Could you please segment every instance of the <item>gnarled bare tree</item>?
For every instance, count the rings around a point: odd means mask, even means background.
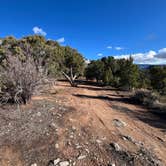
[[[62,72],[65,77],[73,87],[77,86],[76,79],[81,75],[83,75],[85,66],[84,61],[84,59],[81,54],[78,53],[77,50],[73,49],[69,47],[65,47],[64,49],[65,55],[64,59],[65,63],[64,61],[65,66],[64,70]]]
[[[74,76],[73,74],[73,70],[71,66],[70,71],[70,75],[68,75],[64,72],[62,72],[65,77],[69,82],[72,87],[77,87],[77,83],[75,81],[77,77],[76,73]]]

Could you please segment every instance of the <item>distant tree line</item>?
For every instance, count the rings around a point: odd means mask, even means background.
[[[77,86],[77,82],[74,81],[81,76],[89,80],[95,80],[102,85],[106,85],[130,90],[134,88],[140,88],[153,89],[163,94],[166,94],[166,67],[162,66],[153,66],[145,70],[141,70],[137,65],[133,63],[132,57],[125,59],[116,59],[112,57],[104,57],[97,60],[93,60],[87,65],[84,58],[77,50],[72,48],[68,46],[63,46],[59,45],[56,41],[46,39],[42,36],[36,35],[31,36],[27,36],[20,39],[17,39],[11,36],[0,39],[0,101],[10,101],[21,100],[25,103],[29,100],[35,88],[41,80],[42,75],[48,76],[56,78],[60,78],[64,77],[70,82],[71,86]]]
[[[137,88],[141,88],[155,90],[162,94],[166,94],[166,66],[150,66],[149,68],[145,69],[140,69],[138,65],[134,64],[133,61],[132,57],[131,57],[127,59],[116,59],[110,56],[111,57],[106,57],[96,60],[94,60],[90,62],[85,70],[85,75],[86,79],[91,80],[95,80],[100,83],[104,85],[109,85],[114,87],[128,89]]]
[[[85,75],[87,79],[96,79],[98,83],[99,82],[103,83],[105,85],[110,85],[116,87],[123,87],[126,89],[131,89],[134,87],[138,87],[139,71],[139,69],[137,65],[133,64],[133,60],[131,57],[128,59],[115,59],[112,57],[104,57],[104,58],[97,60],[91,61],[89,65],[87,67],[85,71]]]

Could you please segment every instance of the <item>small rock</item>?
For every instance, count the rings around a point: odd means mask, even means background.
[[[72,126],[72,130],[75,131],[76,131],[76,127],[74,126]]]
[[[103,143],[102,142],[102,141],[98,139],[95,141],[99,144]]]
[[[134,143],[138,146],[144,146],[144,143],[140,141]]]
[[[59,117],[61,117],[63,116],[59,113],[57,113],[58,118]]]
[[[59,165],[62,166],[68,166],[69,164],[69,162],[67,161],[62,161],[64,162],[60,162]]]
[[[121,151],[121,147],[116,143],[111,143],[110,146],[116,150],[114,151]]]
[[[58,164],[60,162],[60,158],[58,158],[54,160],[54,165]]]
[[[79,143],[76,143],[76,145],[75,143],[76,149],[82,148],[81,144],[80,146]]]
[[[59,144],[56,143],[55,146],[56,150],[57,149],[59,148]]]
[[[50,160],[48,164],[48,166],[54,166],[54,161],[52,160]]]
[[[54,117],[57,113],[56,112],[52,112],[52,114]]]
[[[71,138],[74,138],[74,136],[72,135],[68,136]]]
[[[127,124],[124,122],[118,119],[114,119],[113,122],[113,124],[117,127],[125,127]]]
[[[69,160],[70,164],[72,161],[70,158]]]
[[[112,166],[116,166],[113,162],[111,165]]]
[[[35,163],[31,164],[31,166],[38,166],[36,165],[38,164]]]
[[[86,155],[82,155],[78,157],[78,160],[82,160],[82,159],[86,158]]]
[[[79,145],[78,145],[77,144],[76,149],[79,149],[83,147]]]
[[[126,135],[122,136],[123,140],[127,140],[133,142],[135,142],[133,138],[130,136],[124,136]]]
[[[38,111],[37,116],[41,116],[41,112],[39,112]]]
[[[60,130],[57,128],[54,130],[57,132]]]
[[[90,153],[89,149],[85,149],[86,152],[89,153]]]
[[[72,145],[71,141],[67,141],[66,144],[67,145],[71,146]]]
[[[124,136],[121,138],[126,141],[128,139]]]
[[[55,109],[55,107],[52,107],[48,110],[51,111]]]
[[[56,129],[57,127],[57,125],[55,123],[51,123],[49,126],[52,128]]]

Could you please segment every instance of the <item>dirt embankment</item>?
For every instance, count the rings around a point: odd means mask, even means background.
[[[70,165],[87,166],[87,165],[91,166],[128,165],[166,165],[166,160],[165,156],[166,152],[166,120],[151,113],[146,109],[138,105],[131,103],[128,97],[128,93],[112,90],[104,90],[99,87],[85,85],[81,85],[77,88],[72,88],[66,83],[62,82],[58,82],[57,85],[37,96],[34,96],[32,102],[26,106],[22,106],[20,111],[12,106],[4,107],[0,107],[0,165],[5,166],[47,166],[56,165],[65,166]]]

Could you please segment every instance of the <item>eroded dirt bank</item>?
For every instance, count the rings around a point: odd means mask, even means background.
[[[42,166],[53,165],[68,166],[66,165],[90,166],[129,165],[166,165],[166,120],[154,115],[144,108],[141,107],[130,102],[127,92],[123,92],[112,90],[104,90],[99,87],[85,85],[81,85],[77,88],[73,88],[64,82],[58,82],[55,86],[50,89],[46,89],[41,95],[34,96],[32,102],[26,106],[22,106],[20,111],[12,106],[4,107],[0,107],[0,166]]]

